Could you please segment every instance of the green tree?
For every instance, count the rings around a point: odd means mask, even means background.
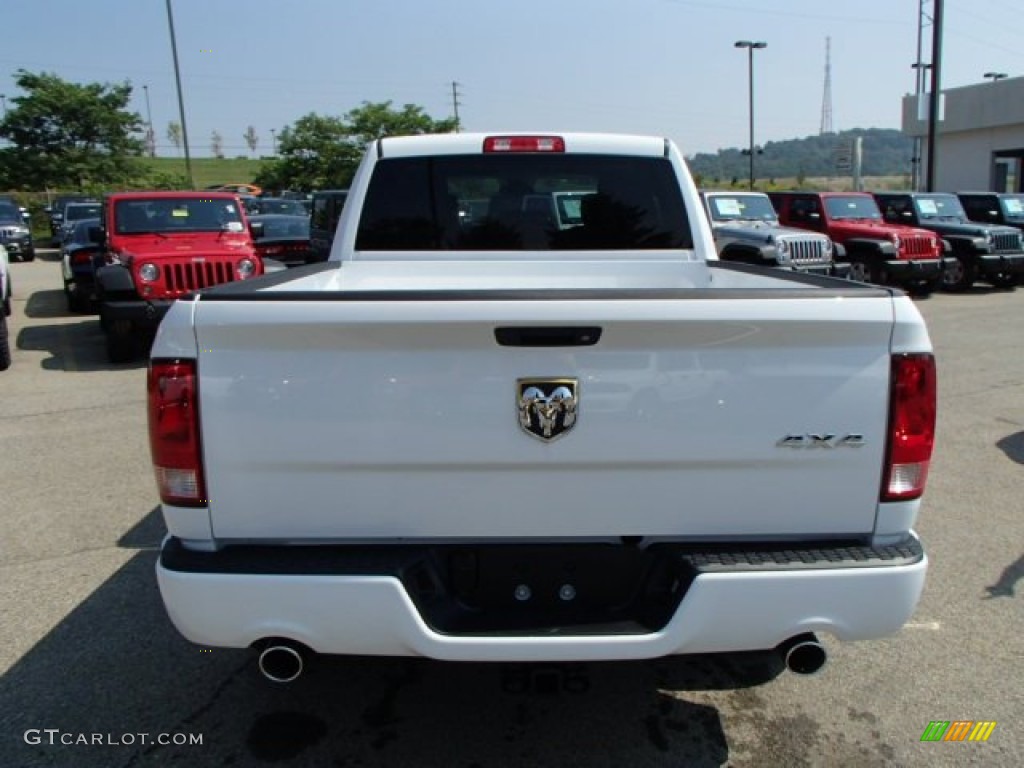
[[[347,127],[341,118],[310,113],[298,119],[292,126],[285,127],[277,135],[278,158],[264,164],[254,182],[267,189],[311,189],[347,186],[350,181],[359,160],[359,153],[351,142]]]
[[[211,151],[214,157],[220,159],[224,159],[223,146],[223,137],[218,131],[214,130],[211,135]]]
[[[254,182],[267,189],[305,189],[346,188],[350,183],[368,142],[387,136],[452,132],[455,126],[455,119],[433,120],[418,106],[406,103],[400,111],[392,110],[390,101],[376,103],[365,102],[342,117],[321,115],[309,113],[277,134],[277,159],[265,164]]]
[[[345,117],[351,134],[361,145],[387,136],[417,135],[454,132],[457,122],[452,118],[435,121],[424,112],[422,107],[406,103],[400,111],[391,110],[391,101],[372,103],[364,101],[361,107],[351,110]]]
[[[243,135],[245,141],[248,146],[251,153],[255,153],[259,140],[254,126],[248,126],[246,131]]]
[[[168,122],[167,137],[180,153],[183,142],[183,132],[181,124],[175,121]]]
[[[139,114],[127,110],[132,90],[128,82],[118,85],[93,83],[79,84],[68,82],[51,73],[36,74],[19,68],[15,81],[22,94],[12,99],[14,105],[0,121],[0,135],[12,144],[0,151],[0,171],[8,187],[40,191],[48,188],[83,189],[91,187],[124,185],[143,175],[143,168],[137,159],[143,152],[144,142],[134,135],[143,132],[144,125]]]

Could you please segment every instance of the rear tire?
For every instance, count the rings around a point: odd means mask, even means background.
[[[106,348],[109,362],[115,364],[130,362],[134,359],[136,352],[136,346],[133,325],[127,321],[108,321],[105,329],[106,335]]]
[[[90,299],[77,287],[71,284],[66,284],[65,289],[68,311],[77,314],[83,314],[90,312]]]
[[[941,277],[940,279],[924,281],[908,286],[907,290],[910,295],[920,298],[926,298],[941,287]]]
[[[11,355],[9,343],[9,338],[6,314],[0,313],[0,371],[7,370],[11,364]]]
[[[1020,276],[1013,273],[1000,273],[990,277],[989,282],[995,287],[1003,289],[1012,289],[1019,284]]]
[[[879,280],[878,270],[866,260],[858,259],[850,261],[850,266],[849,279],[857,282],[878,284]]]

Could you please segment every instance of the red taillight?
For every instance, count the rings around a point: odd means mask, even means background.
[[[281,246],[265,246],[262,250],[262,255],[268,256],[283,253],[285,249]]]
[[[884,483],[881,497],[883,501],[899,501],[919,498],[924,492],[934,443],[937,396],[936,370],[934,358],[931,354],[894,355],[892,362],[887,458]]]
[[[555,136],[489,136],[484,139],[483,152],[565,152],[564,138]]]
[[[73,265],[86,265],[91,263],[91,255],[87,253],[73,253],[70,257],[70,263]]]
[[[201,459],[198,410],[196,364],[194,360],[154,360],[150,366],[148,376],[148,410],[151,453],[161,500],[168,504],[183,506],[204,506],[206,499]]]

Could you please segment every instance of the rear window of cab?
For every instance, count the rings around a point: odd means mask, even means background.
[[[501,250],[601,250],[690,249],[693,245],[688,219],[674,169],[668,159],[555,153],[527,155],[493,154],[381,159],[374,168],[357,233],[356,250],[374,251]]]

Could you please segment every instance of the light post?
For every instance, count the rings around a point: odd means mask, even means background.
[[[148,85],[143,84],[147,114],[147,148],[151,157],[155,157],[155,135],[152,122]]]
[[[753,66],[753,53],[755,49],[764,49],[768,44],[764,41],[739,40],[735,42],[734,47],[739,48],[744,48],[748,50],[749,109],[749,189],[754,190],[755,171],[754,167],[755,163],[754,157],[755,153],[754,132],[754,89]]]
[[[997,72],[986,72],[983,76],[984,78],[989,79],[995,82],[1001,79],[1005,79],[1009,76],[1005,73]]]
[[[6,102],[6,98],[5,94],[0,94],[0,102],[2,102],[3,112],[3,116],[6,117],[7,113]]]
[[[272,156],[276,156],[277,152],[276,147],[276,133],[275,129],[269,129],[272,137]]]
[[[176,82],[185,159],[186,167],[186,173],[190,187],[194,189],[195,185],[191,166],[189,144],[185,117],[185,113],[175,36],[171,0],[166,0],[166,4]]]
[[[917,98],[916,107],[918,119],[921,119],[922,107],[921,97],[927,92],[927,73],[931,68],[931,64],[920,61],[920,49],[919,52],[919,60],[910,66],[915,70],[915,78],[916,82],[915,91]],[[914,191],[922,191],[922,155],[924,148],[924,142],[921,136],[916,136],[914,140],[914,151],[911,159],[912,167],[912,187]]]

